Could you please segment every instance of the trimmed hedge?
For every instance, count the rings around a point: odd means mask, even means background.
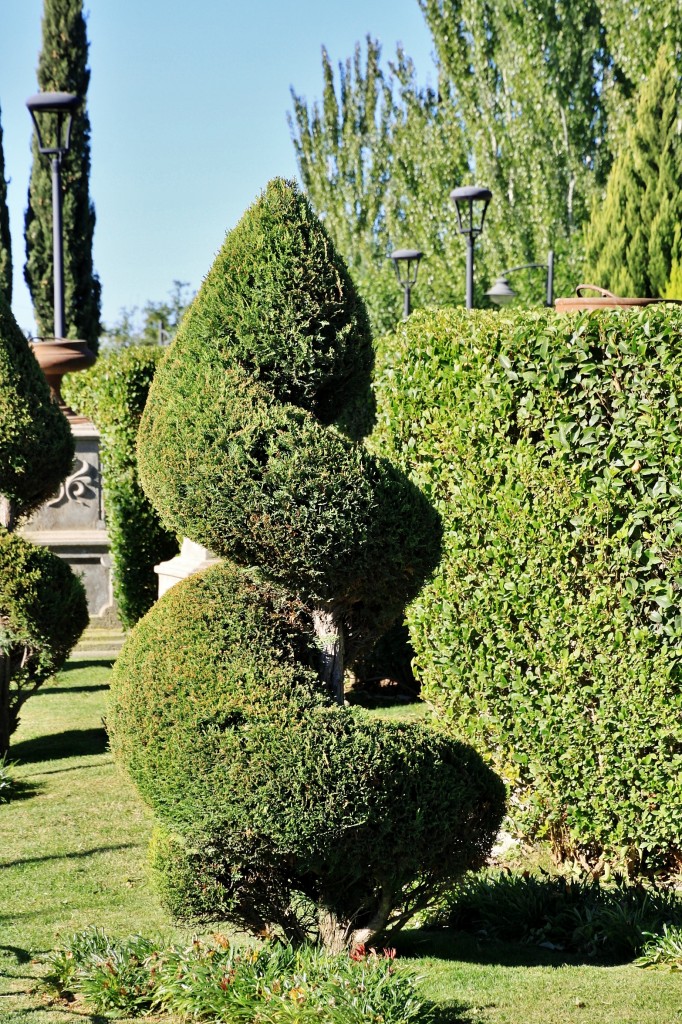
[[[368,925],[387,902],[385,925],[399,923],[411,910],[434,903],[460,873],[484,863],[504,809],[504,786],[473,750],[424,726],[387,724],[357,710],[333,706],[316,679],[316,645],[309,613],[278,588],[250,578],[234,566],[222,563],[173,587],[136,627],[115,665],[107,721],[115,754],[126,763],[139,790],[164,826],[154,845],[154,860],[166,902],[177,915],[224,916],[239,926],[257,932],[274,925],[299,942],[317,925],[324,932],[324,912],[330,912],[351,931]]]
[[[39,366],[4,297],[0,293],[0,493],[10,502],[16,517],[29,515],[54,493],[71,470],[74,453],[74,442],[66,419],[51,396],[47,381]]]
[[[5,754],[9,745],[9,738],[18,726],[21,707],[37,688],[61,668],[88,622],[87,604],[82,583],[72,572],[68,564],[46,548],[33,545],[18,535],[0,528],[0,665],[8,675],[0,681],[0,757]]]
[[[162,527],[158,516],[140,485],[137,471],[136,440],[140,420],[156,369],[166,350],[147,347],[133,347],[100,356],[95,366],[86,371],[68,375],[61,388],[66,402],[94,422],[101,434],[101,453],[105,506],[113,563],[113,587],[122,625],[130,628],[151,606],[158,596],[158,578],[154,571],[155,565],[174,556],[178,550],[177,537]]]
[[[445,552],[439,571],[407,611],[423,691],[455,732],[489,753],[514,788],[513,819],[525,837],[548,836],[559,857],[575,857],[593,868],[609,861],[640,871],[679,867],[682,861],[682,514],[682,309],[654,305],[641,311],[572,315],[446,311],[415,315],[381,346],[377,372],[378,425],[373,444],[404,468],[443,515]]]

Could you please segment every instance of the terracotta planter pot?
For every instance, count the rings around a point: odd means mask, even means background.
[[[591,284],[581,284],[576,287],[576,297],[558,298],[555,302],[555,307],[558,312],[576,312],[601,309],[630,308],[646,306],[652,304],[667,302],[674,304],[681,304],[676,300],[666,300],[659,298],[641,298],[616,296],[607,290]],[[597,291],[600,296],[584,296],[585,291]]]
[[[67,373],[85,369],[93,365],[96,360],[96,356],[88,347],[85,341],[74,339],[65,339],[48,338],[44,339],[34,339],[31,343],[32,350],[48,382],[51,392],[64,411],[74,416],[73,412],[66,407],[61,396],[61,387],[62,377]]]

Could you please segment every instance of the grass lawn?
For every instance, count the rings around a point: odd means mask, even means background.
[[[188,929],[175,927],[160,907],[146,878],[145,857],[151,822],[129,782],[119,774],[108,751],[102,721],[109,669],[108,662],[75,662],[27,703],[11,754],[25,789],[20,800],[0,807],[0,1024],[104,1024],[109,1018],[88,1013],[80,1004],[52,1004],[36,989],[42,967],[33,958],[59,944],[60,938],[94,923],[114,935],[138,933],[183,941],[189,937]],[[605,968],[565,961],[558,955],[541,949],[478,942],[474,938],[439,932],[410,931],[397,942],[400,953],[414,959],[426,994],[444,1006],[444,1024],[682,1024],[682,975],[645,971],[629,966]]]

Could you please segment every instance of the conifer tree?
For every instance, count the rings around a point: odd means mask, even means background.
[[[90,151],[90,125],[85,102],[90,75],[87,65],[88,46],[82,0],[45,0],[42,27],[42,47],[38,68],[38,83],[41,91],[63,91],[77,94],[83,100],[74,117],[70,149],[63,159],[62,167],[65,295],[64,300],[66,332],[68,336],[85,339],[92,349],[96,350],[100,328],[100,282],[93,268],[92,247],[95,224],[95,211],[89,195]],[[39,153],[35,137],[33,143],[33,162],[25,223],[27,258],[25,276],[33,301],[36,320],[40,335],[52,335],[54,323],[51,176],[49,160]]]
[[[603,203],[595,207],[586,234],[587,274],[593,282],[621,295],[658,296],[665,291],[674,263],[682,257],[682,241],[678,227],[682,219],[682,121],[680,114],[682,91],[680,68],[669,48],[663,45],[647,80],[641,88],[636,116],[628,131],[624,145],[611,170]]]
[[[7,202],[7,185],[5,174],[2,127],[0,122],[0,291],[9,305],[11,303],[12,293],[12,261],[9,213]]]

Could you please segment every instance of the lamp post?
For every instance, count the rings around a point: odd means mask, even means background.
[[[64,316],[64,287],[61,178],[61,162],[64,155],[69,150],[74,111],[82,101],[77,95],[63,92],[43,92],[30,97],[26,102],[36,130],[40,154],[52,156],[53,245],[54,277],[54,334],[56,339],[62,339],[65,333]]]
[[[421,251],[409,249],[394,250],[390,257],[393,261],[396,274],[399,283],[404,290],[404,320],[409,317],[411,309],[411,290],[416,282],[420,260],[424,256]]]
[[[456,208],[458,227],[458,231],[466,236],[467,242],[466,287],[466,309],[473,309],[474,271],[474,238],[482,232],[488,205],[493,195],[489,189],[477,186],[466,186],[451,190],[450,197]]]
[[[490,289],[485,293],[492,301],[501,306],[508,304],[516,297],[516,293],[512,290],[507,279],[508,275],[524,269],[543,269],[547,272],[546,287],[546,299],[545,306],[552,307],[554,302],[553,289],[554,267],[554,252],[549,250],[547,263],[531,263],[510,268],[502,272],[497,278]]]

